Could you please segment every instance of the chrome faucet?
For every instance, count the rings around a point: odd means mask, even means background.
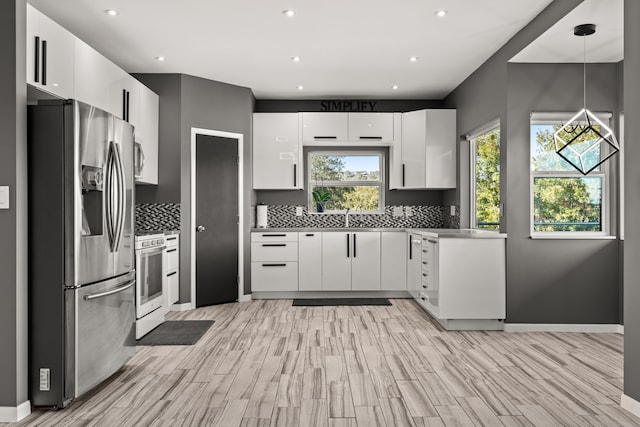
[[[349,228],[349,214],[350,210],[351,209],[347,208],[345,214],[345,228]]]

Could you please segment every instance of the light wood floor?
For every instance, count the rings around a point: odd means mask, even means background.
[[[393,300],[392,307],[291,307],[291,300],[266,300],[209,307],[170,315],[171,319],[212,319],[217,322],[195,346],[139,347],[130,363],[98,390],[58,412],[37,411],[16,425],[25,426],[268,426],[550,426],[639,426],[640,420],[618,406],[622,390],[623,336],[614,334],[461,332],[444,332],[412,300]]]

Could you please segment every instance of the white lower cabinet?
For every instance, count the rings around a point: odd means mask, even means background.
[[[418,300],[421,287],[422,246],[422,236],[418,234],[408,233],[408,241],[407,275],[406,273],[407,281],[407,290],[414,299]]]
[[[398,291],[403,291],[407,290],[407,259],[408,239],[407,234],[403,231],[397,232],[381,232],[381,290]]]
[[[322,266],[323,262],[322,245],[322,233],[318,232],[300,232],[298,235],[298,266],[299,270],[298,281],[298,289],[301,291],[322,291]]]
[[[298,233],[262,232],[253,232],[251,236],[251,260],[252,292],[298,291]]]
[[[170,235],[166,237],[166,247],[163,254],[163,262],[165,278],[165,285],[168,307],[179,301],[179,237],[176,235]]]
[[[330,291],[351,290],[380,290],[380,232],[324,232],[322,236],[322,290]]]

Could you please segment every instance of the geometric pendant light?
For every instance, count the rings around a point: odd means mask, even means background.
[[[583,89],[584,103],[583,108],[563,126],[554,133],[556,152],[559,155],[585,176],[619,151],[618,142],[612,130],[606,125],[594,114],[586,108],[586,36],[595,33],[595,24],[584,24],[574,27],[574,35],[584,37]],[[573,124],[577,122],[583,124]]]

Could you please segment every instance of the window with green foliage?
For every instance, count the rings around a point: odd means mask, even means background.
[[[498,125],[476,136],[471,138],[472,184],[471,199],[472,228],[498,230],[500,223],[500,129]]]
[[[384,209],[383,152],[332,152],[310,151],[308,155],[309,191],[309,212],[319,212],[323,207],[325,212],[343,211],[347,209],[353,211],[382,213]]]
[[[607,184],[608,172],[606,162],[585,176],[555,152],[554,133],[563,127],[563,122],[558,119],[554,120],[547,118],[545,120],[533,119],[530,127],[531,153],[531,230],[533,235],[555,233],[607,234],[606,214],[608,209],[607,192]],[[575,123],[570,131],[562,139],[569,140],[582,131],[583,123]],[[578,144],[588,144],[589,141],[576,140]],[[596,156],[600,156],[599,151],[593,150]]]

